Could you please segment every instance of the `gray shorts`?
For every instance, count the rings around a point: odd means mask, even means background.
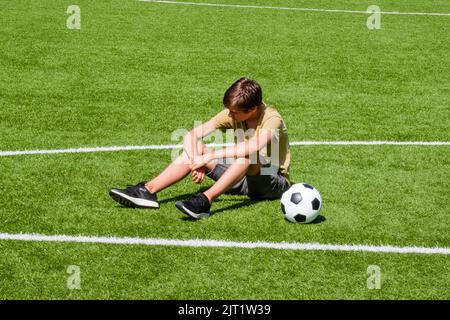
[[[253,199],[263,200],[264,199],[279,199],[282,195],[290,186],[289,182],[279,171],[269,175],[263,175],[259,174],[252,176],[246,175],[230,189],[225,194],[241,195],[245,195]],[[206,174],[209,177],[215,181],[217,181],[232,164],[226,164],[218,163],[214,169]]]

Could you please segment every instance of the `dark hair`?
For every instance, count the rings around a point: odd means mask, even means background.
[[[243,77],[242,77],[231,85],[224,94],[223,103],[226,108],[228,108],[231,106],[235,106],[245,112],[249,112],[252,108],[261,106],[263,104],[262,99],[262,90],[260,86],[256,81]]]

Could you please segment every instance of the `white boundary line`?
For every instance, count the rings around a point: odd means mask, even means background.
[[[195,239],[189,240],[173,239],[151,238],[113,237],[85,236],[54,235],[28,234],[14,234],[0,233],[0,240],[41,242],[56,242],[109,244],[130,245],[161,246],[192,247],[238,248],[239,249],[270,249],[287,250],[310,251],[334,251],[357,252],[388,253],[411,254],[435,254],[450,255],[450,248],[441,248],[437,247],[433,248],[410,246],[411,247],[382,246],[358,245],[343,245],[311,243],[263,242],[240,242],[217,240],[209,240]]]
[[[407,146],[450,146],[450,142],[444,141],[296,141],[288,143],[295,146],[302,145],[386,145]]]
[[[0,151],[0,156],[6,156],[29,155],[57,154],[72,153],[85,153],[108,152],[124,151],[141,150],[154,150],[173,149],[182,148],[182,145],[149,145],[145,146],[124,146],[102,147],[73,148],[63,149],[37,150],[29,150],[7,151]]]
[[[192,2],[174,1],[152,0],[137,0],[140,2],[145,2],[167,4],[186,5],[201,6],[224,7],[240,8],[261,9],[284,10],[294,11],[315,12],[340,13],[369,14],[373,14],[372,12],[353,10],[327,9],[308,8],[288,7],[264,6],[248,5],[228,4],[212,3]],[[387,11],[385,12],[380,12],[380,14],[399,15],[414,15],[437,16],[450,16],[450,13],[438,13],[416,12],[394,12]]]
[[[155,150],[178,149],[184,148],[182,144],[176,145],[163,145],[123,146],[101,147],[74,148],[62,149],[36,150],[26,150],[4,151],[0,151],[0,157],[8,156],[31,155],[61,154],[72,153],[86,153],[109,152],[143,150]],[[450,146],[450,142],[442,141],[427,142],[423,141],[414,141],[410,142],[404,141],[296,141],[290,142],[290,146],[332,145],[337,146],[353,145],[362,146],[387,145],[402,146]],[[206,144],[210,147],[223,147],[233,145],[231,144]]]
[[[101,147],[83,148],[58,149],[42,150],[24,150],[4,151],[0,151],[0,157],[27,155],[55,154],[68,153],[83,153],[106,152],[142,150],[155,150],[180,149],[184,146],[180,144],[166,144],[164,145],[132,146]],[[289,143],[290,146],[319,146],[323,145],[334,146],[343,146],[348,145],[365,146],[383,145],[404,146],[450,146],[450,142],[446,141],[294,141]],[[213,144],[206,144],[210,147],[225,147],[233,144]]]

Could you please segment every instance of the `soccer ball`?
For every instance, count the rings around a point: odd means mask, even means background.
[[[287,191],[283,193],[281,200],[281,207],[285,217],[288,220],[295,223],[310,223],[319,215],[322,204],[321,195],[317,189],[310,185],[305,183],[298,183],[291,186]]]

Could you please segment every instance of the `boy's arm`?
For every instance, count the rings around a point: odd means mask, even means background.
[[[192,161],[199,156],[198,149],[197,150],[198,144],[198,140],[206,136],[212,132],[216,130],[215,122],[210,119],[209,121],[195,128],[189,132],[184,136],[184,142],[183,140],[184,149],[190,160]]]
[[[260,129],[258,135],[247,141],[241,142],[235,145],[217,150],[211,152],[206,154],[202,157],[197,157],[194,164],[193,169],[199,168],[205,165],[211,161],[215,159],[230,158],[241,158],[246,157],[260,150],[273,139],[274,135],[271,130],[265,129]]]
[[[246,157],[260,150],[273,139],[273,135],[272,130],[260,129],[258,135],[246,141],[241,142],[232,146],[216,150],[210,153],[211,160],[231,157],[234,158],[241,158]]]

